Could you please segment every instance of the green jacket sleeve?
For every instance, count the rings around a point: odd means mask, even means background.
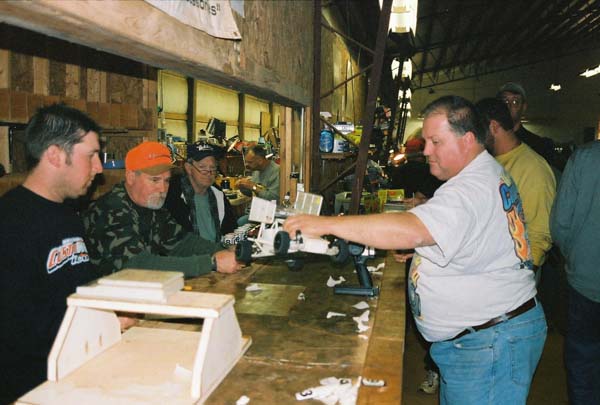
[[[191,277],[209,272],[211,268],[210,256],[219,249],[218,245],[186,232],[175,221],[166,210],[147,210],[134,206],[122,185],[117,185],[112,191],[93,204],[84,217],[88,248],[92,262],[98,267],[103,275],[107,275],[126,267],[135,267],[148,269],[181,271],[187,276]]]
[[[144,252],[129,259],[126,263],[126,267],[133,268],[156,270],[165,271],[179,271],[183,273],[185,278],[196,277],[211,272],[211,256],[210,254],[181,257],[177,256],[159,256]]]

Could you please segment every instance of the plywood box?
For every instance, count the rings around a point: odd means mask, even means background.
[[[71,295],[67,300],[68,308],[48,358],[48,380],[18,400],[17,404],[43,404],[47,405],[129,403],[160,404],[190,404],[203,403],[234,366],[251,344],[251,338],[242,336],[234,309],[234,298],[230,295],[179,291],[170,296],[166,304],[142,302],[136,300],[84,297],[78,294]],[[203,319],[201,332],[133,327],[121,336],[116,311]]]

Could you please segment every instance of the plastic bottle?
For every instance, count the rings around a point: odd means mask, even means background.
[[[326,129],[325,129],[321,131],[320,136],[320,144],[319,148],[321,152],[326,153],[331,153],[333,149],[334,144],[333,146],[334,141],[332,132]]]
[[[288,190],[285,195],[282,204],[282,206],[287,209],[287,208],[291,208],[291,200],[290,193]]]

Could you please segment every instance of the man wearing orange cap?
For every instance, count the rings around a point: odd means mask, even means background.
[[[184,230],[163,206],[167,195],[173,164],[169,149],[165,145],[155,142],[145,142],[128,151],[125,161],[126,172],[124,182],[118,185],[92,205],[84,217],[92,262],[98,266],[102,274],[110,274],[125,267],[134,267],[147,269],[181,271],[188,277],[194,277],[214,271],[225,273],[237,272],[243,266],[236,261],[234,252],[221,249],[220,245],[210,242]]]

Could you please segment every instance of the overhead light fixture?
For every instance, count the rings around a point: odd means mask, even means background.
[[[561,90],[561,85],[559,84],[551,84],[550,86],[550,90],[554,91],[558,91]]]
[[[416,33],[417,16],[418,0],[393,0],[390,18],[389,27],[394,33],[407,33],[411,32]],[[382,0],[380,0],[380,8],[382,4]]]
[[[600,65],[598,65],[598,66],[592,69],[586,69],[582,74],[581,72],[580,76],[589,77],[596,75],[600,73]]]

